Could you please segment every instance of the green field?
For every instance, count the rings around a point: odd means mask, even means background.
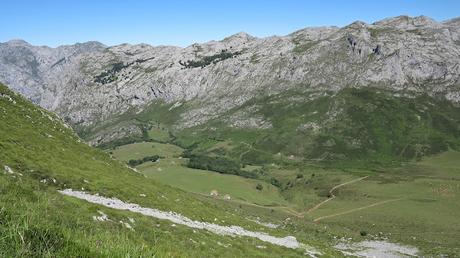
[[[171,140],[170,134],[169,133],[165,128],[164,126],[160,125],[155,125],[157,126],[152,126],[147,132],[149,138],[155,141],[162,142],[167,142]]]
[[[407,164],[399,168],[375,175],[361,181],[340,188],[336,193],[337,197],[308,215],[309,220],[327,216],[319,223],[352,229],[356,232],[364,231],[373,236],[381,235],[395,241],[417,246],[429,254],[434,255],[447,254],[456,257],[460,252],[458,244],[460,233],[460,223],[458,216],[460,209],[460,203],[458,199],[460,195],[460,152],[449,151],[435,156],[425,158],[420,162]]]
[[[175,145],[152,142],[142,142],[117,147],[112,151],[115,158],[124,161],[141,158],[151,155],[158,155],[162,157],[158,162],[148,162],[136,167],[141,172],[159,182],[190,192],[209,196],[211,191],[215,190],[219,194],[218,198],[223,198],[227,195],[233,200],[238,200],[261,205],[272,206],[287,205],[287,202],[281,197],[277,188],[263,181],[243,178],[238,176],[222,174],[210,171],[189,168],[185,166],[186,160],[181,158],[183,149]],[[256,190],[257,183],[263,186],[262,190]]]
[[[162,157],[172,158],[173,157],[179,157],[182,153],[183,150],[179,147],[171,144],[165,144],[153,142],[142,142],[140,143],[136,143],[120,146],[111,151],[116,158],[123,161],[127,161],[131,159],[137,159],[152,155],[158,155]]]
[[[211,191],[215,190],[219,193],[219,198],[224,198],[225,195],[229,195],[232,200],[236,199],[260,205],[273,206],[286,205],[287,203],[280,195],[277,188],[265,182],[243,178],[238,176],[221,174],[209,171],[193,169],[173,164],[166,164],[169,162],[174,162],[174,160],[162,160],[153,164],[142,165],[138,167],[139,171],[159,182],[173,186],[189,192],[204,194],[209,196]],[[257,184],[262,184],[263,190],[257,190],[256,188]]]
[[[274,208],[277,212],[271,214],[272,219],[278,216],[294,218],[293,222],[298,229],[311,230],[311,222],[329,227],[327,234],[338,237],[351,237],[355,240],[370,239],[383,239],[415,246],[427,254],[434,255],[447,254],[454,255],[460,252],[458,245],[460,230],[460,223],[457,218],[460,210],[460,203],[457,199],[460,193],[460,152],[450,151],[425,158],[418,162],[408,162],[403,165],[378,171],[362,169],[341,169],[318,166],[313,164],[279,163],[260,166],[247,165],[244,169],[248,171],[264,170],[264,174],[259,180],[255,180],[203,170],[198,170],[185,167],[186,159],[181,157],[182,148],[168,144],[150,143],[140,143],[118,147],[113,154],[123,161],[128,158],[139,158],[144,155],[162,154],[164,158],[157,162],[149,162],[136,167],[141,172],[158,181],[191,193],[197,193],[212,200],[234,205],[243,205],[244,209],[270,216],[270,212],[262,207],[250,206],[254,204]],[[310,212],[306,211],[330,197],[329,191],[335,186],[361,178],[365,178],[338,188],[333,192],[336,197]],[[268,182],[269,178],[276,178],[281,186],[277,187]],[[209,198],[209,193],[213,190],[219,191],[219,197]],[[228,142],[219,142],[219,148],[228,148]],[[264,186],[262,191],[255,189],[258,182]],[[232,197],[230,202],[221,197],[227,194]],[[366,235],[360,236],[363,231]]]

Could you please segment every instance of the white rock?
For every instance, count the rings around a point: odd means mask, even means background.
[[[14,174],[14,172],[9,166],[5,165],[4,166],[5,173],[12,174]]]
[[[75,191],[70,189],[66,189],[58,192],[65,195],[75,197],[93,203],[102,205],[111,208],[121,210],[126,210],[142,214],[148,216],[170,221],[175,225],[177,224],[186,226],[195,229],[204,229],[220,235],[241,236],[256,238],[262,241],[277,245],[295,249],[300,248],[313,252],[317,252],[313,248],[298,242],[295,237],[291,236],[281,237],[277,237],[266,234],[268,233],[250,231],[237,226],[225,226],[204,222],[192,220],[180,214],[171,211],[167,212],[151,208],[142,207],[133,203],[127,203],[115,198],[108,198],[94,195],[79,191]]]

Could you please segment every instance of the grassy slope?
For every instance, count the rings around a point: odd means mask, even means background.
[[[460,250],[458,245],[460,233],[460,224],[457,216],[460,210],[459,199],[460,193],[460,152],[449,151],[432,157],[425,158],[420,162],[407,164],[397,169],[392,169],[380,174],[375,174],[367,179],[340,189],[337,193],[337,198],[308,215],[312,218],[334,214],[386,200],[402,198],[401,200],[347,214],[325,219],[321,223],[327,224],[332,227],[347,228],[357,232],[363,230],[374,236],[382,235],[396,241],[417,246],[427,253],[436,256],[447,254],[453,257],[458,256]]]
[[[158,155],[164,157],[157,162],[149,162],[137,167],[137,169],[146,175],[153,178],[157,181],[182,189],[189,192],[207,195],[213,190],[217,190],[221,198],[228,194],[232,198],[263,205],[274,205],[287,204],[283,198],[279,195],[277,188],[263,181],[248,179],[232,175],[227,175],[209,171],[193,169],[185,167],[186,159],[180,158],[184,149],[174,145],[151,142],[142,142],[116,147],[112,152],[115,158],[124,161],[131,159],[137,159],[152,155]],[[257,184],[262,184],[264,188],[260,191],[256,189]]]
[[[392,96],[391,94],[374,89],[345,89],[335,94],[329,93],[322,96],[313,98],[314,93],[307,93],[291,91],[266,97],[254,98],[243,105],[204,125],[178,132],[176,143],[186,146],[195,143],[196,151],[207,152],[223,141],[230,142],[229,147],[219,149],[220,153],[248,164],[262,164],[276,161],[276,154],[280,153],[282,158],[292,156],[299,160],[321,160],[323,164],[330,164],[336,167],[373,167],[393,165],[405,160],[418,159],[423,156],[441,152],[451,148],[458,149],[460,145],[460,109],[447,101],[422,95],[414,98]],[[274,126],[270,129],[241,129],[229,128],[223,121],[237,112],[245,112],[247,117],[262,117]]]
[[[79,136],[88,141],[93,139],[98,136],[112,132],[118,128],[129,125],[135,125],[143,132],[140,134],[136,133],[115,141],[99,145],[101,148],[108,148],[125,144],[146,140],[153,140],[163,142],[170,140],[169,133],[169,128],[180,119],[180,114],[186,110],[187,106],[186,104],[173,108],[173,104],[169,104],[162,101],[157,101],[152,103],[141,112],[136,109],[132,109],[122,114],[116,114],[108,119],[101,121],[89,127],[82,127],[78,125],[74,125],[74,127]]]
[[[459,227],[456,217],[460,209],[456,201],[458,197],[458,180],[454,179],[460,172],[456,160],[460,160],[458,151],[444,152],[450,149],[459,150],[460,134],[460,109],[445,100],[422,95],[417,97],[395,97],[390,93],[373,89],[346,89],[336,94],[328,93],[322,97],[310,99],[312,93],[286,92],[268,97],[256,98],[205,125],[174,133],[176,138],[173,143],[191,148],[193,153],[222,156],[248,164],[257,164],[256,168],[262,168],[266,176],[277,178],[282,184],[280,189],[289,206],[301,211],[327,198],[328,192],[333,186],[366,175],[372,176],[366,180],[337,190],[337,198],[307,216],[306,222],[325,215],[330,215],[394,198],[404,198],[403,200],[324,220],[319,225],[327,225],[326,234],[364,239],[359,233],[363,230],[369,233],[368,238],[372,238],[381,232],[392,241],[398,241],[417,246],[428,254],[436,255],[445,254],[458,255]],[[261,116],[274,126],[270,129],[241,129],[229,128],[224,121],[233,114],[248,110],[247,117]],[[299,125],[311,122],[320,126],[319,130],[298,130]],[[155,116],[151,110],[143,114],[144,121],[161,121],[161,116]],[[295,230],[301,231],[304,225],[300,223]],[[160,113],[167,114],[167,108],[163,108]],[[439,153],[443,155],[424,158]],[[303,174],[303,178],[297,178],[297,174]],[[164,181],[172,185],[177,182]],[[172,120],[167,124],[175,124]]]
[[[427,255],[448,254],[454,256],[460,252],[457,245],[460,228],[456,215],[460,209],[457,199],[460,193],[459,183],[460,167],[460,152],[450,151],[424,159],[418,162],[411,162],[397,168],[387,168],[381,171],[322,168],[314,165],[306,165],[301,168],[290,165],[278,166],[251,166],[246,169],[264,169],[266,176],[276,178],[281,184],[279,191],[284,200],[278,195],[272,195],[268,192],[255,192],[254,186],[246,187],[252,180],[205,171],[195,171],[183,166],[184,159],[174,158],[179,152],[170,145],[154,143],[140,143],[118,147],[114,152],[116,157],[127,160],[122,156],[137,153],[135,158],[162,152],[166,157],[159,162],[143,164],[137,167],[139,171],[169,185],[191,192],[209,193],[210,189],[217,189],[222,193],[228,193],[242,202],[227,201],[220,198],[214,200],[231,207],[243,206],[243,211],[255,210],[259,216],[267,216],[276,224],[290,215],[294,225],[290,229],[307,238],[314,232],[316,237],[322,238],[326,235],[330,237],[329,242],[333,243],[340,237],[353,237],[354,241],[368,239],[383,239],[417,246]],[[294,218],[291,211],[304,212],[315,205],[328,198],[329,190],[339,184],[368,175],[367,179],[339,188],[334,193],[338,197],[310,213],[306,213],[303,219]],[[337,214],[381,202],[395,199],[400,200],[321,220],[318,224],[318,228],[312,228],[311,221],[322,216]],[[251,206],[251,203],[265,205],[266,208]],[[361,232],[366,232],[368,236],[360,236]],[[276,201],[277,207],[269,205]],[[146,148],[152,144],[156,148]]]
[[[305,92],[301,88],[270,95],[262,94],[202,125],[178,131],[174,129],[181,119],[181,114],[188,109],[197,107],[193,101],[177,107],[172,103],[153,102],[141,112],[135,110],[113,117],[109,120],[89,128],[78,130],[79,135],[86,139],[90,139],[99,134],[127,124],[137,125],[143,131],[142,135],[135,135],[101,146],[105,148],[137,141],[148,140],[163,142],[173,142],[183,147],[194,146],[196,152],[217,154],[226,156],[246,164],[264,164],[281,161],[291,157],[298,161],[315,160],[340,168],[347,167],[375,168],[381,166],[396,165],[400,162],[415,159],[445,151],[449,148],[460,149],[460,108],[443,99],[422,95],[414,97],[397,96],[393,93],[379,89],[366,87],[361,89],[347,88],[337,92]],[[237,113],[239,119],[259,117],[273,126],[268,129],[245,129],[228,127],[228,120]]]
[[[173,158],[178,157],[182,154],[183,150],[179,147],[171,144],[164,144],[153,142],[142,142],[140,143],[136,143],[120,146],[115,148],[112,152],[115,157],[120,160],[127,161],[131,159],[140,159],[147,156],[155,155],[159,155],[160,157],[164,157]]]
[[[296,251],[269,245],[264,249],[254,248],[258,241],[252,239],[223,237],[203,231],[196,232],[181,226],[172,228],[169,223],[122,211],[115,211],[58,194],[55,190],[64,188],[83,189],[106,196],[115,196],[123,200],[137,203],[143,206],[175,211],[192,218],[212,222],[216,219],[225,225],[234,224],[241,225],[249,229],[260,229],[260,227],[237,216],[221,208],[217,203],[199,200],[184,193],[162,185],[130,170],[120,163],[113,160],[105,153],[79,142],[70,129],[65,128],[55,116],[34,106],[0,84],[0,93],[12,97],[14,104],[5,97],[0,97],[0,167],[11,167],[16,174],[0,173],[0,256],[94,257],[101,256],[113,257],[130,256],[243,256],[295,256],[303,254]],[[95,222],[92,218],[99,210],[105,212],[113,220],[110,222]],[[128,221],[128,217],[135,218],[134,231],[125,228],[118,221]],[[283,230],[266,230],[277,235],[288,234]],[[225,248],[217,243],[231,243],[231,247]],[[140,197],[144,193],[148,197]],[[46,179],[46,183],[39,182]]]

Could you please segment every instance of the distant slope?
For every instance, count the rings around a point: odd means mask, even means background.
[[[113,160],[105,153],[80,142],[71,129],[65,127],[55,115],[33,105],[1,84],[0,87],[0,257],[97,257],[206,256],[295,256],[302,255],[301,251],[270,245],[263,249],[256,248],[257,241],[247,238],[236,238],[220,236],[203,230],[194,230],[181,226],[171,226],[170,222],[146,217],[125,211],[117,211],[59,194],[56,190],[69,188],[109,197],[115,197],[125,201],[162,210],[179,212],[192,219],[227,225],[240,225],[250,230],[260,229],[257,225],[218,207],[195,199],[184,193],[158,184],[127,168],[123,164]],[[287,235],[287,232],[268,229],[268,233]]]
[[[245,164],[258,165],[296,161],[300,162],[317,161],[326,163],[371,164],[377,165],[408,160],[416,160],[424,156],[460,148],[460,107],[440,97],[432,97],[425,94],[414,97],[410,95],[395,96],[390,92],[374,88],[346,88],[337,92],[309,93],[298,91],[289,91],[269,96],[255,97],[239,107],[234,108],[209,121],[204,125],[200,125],[175,132],[175,143],[190,149],[194,153],[225,156]],[[148,113],[133,114],[132,119],[139,123],[149,124],[153,121],[163,121],[161,117],[155,116],[153,110]]]

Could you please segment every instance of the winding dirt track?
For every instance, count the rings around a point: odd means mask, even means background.
[[[353,212],[358,211],[376,206],[382,205],[387,203],[392,202],[398,201],[404,199],[402,198],[396,198],[398,199],[393,199],[382,201],[365,206],[357,208],[356,208],[346,211],[333,214],[319,217],[313,220],[315,222],[317,222],[321,220],[338,216],[348,214]]]
[[[370,176],[365,176],[360,178],[345,182],[340,184],[333,187],[329,190],[329,195],[330,193],[331,197],[325,200],[306,211],[302,212],[298,212],[293,209],[286,206],[266,206],[238,200],[225,200],[227,201],[244,205],[266,209],[279,209],[289,214],[299,218],[304,218],[304,215],[309,213],[317,209],[326,203],[335,198],[334,191],[339,188],[344,186],[350,184],[363,180],[369,177]],[[209,195],[201,193],[195,192],[191,192],[194,194],[202,196],[208,198],[213,198],[209,196]]]
[[[302,212],[298,212],[291,208],[284,206],[265,206],[238,200],[226,200],[234,203],[266,209],[279,209],[296,217],[300,218],[304,218],[304,214],[309,214],[328,202],[336,198],[334,191],[343,186],[357,182],[365,179],[370,176],[366,176],[342,183],[333,187],[328,191],[331,197],[319,203],[313,207],[306,211]],[[382,205],[388,203],[398,201],[405,198],[398,198],[396,199],[392,199],[381,201],[368,205],[360,207],[337,213],[332,214],[319,217],[313,220],[313,222],[318,222],[324,219],[330,218],[343,215],[362,210],[373,207]],[[211,198],[211,197],[205,194],[195,192],[192,194],[196,194],[204,197]]]
[[[306,214],[308,214],[314,211],[323,205],[331,200],[332,200],[337,197],[334,195],[334,191],[339,188],[344,186],[350,184],[360,181],[369,177],[370,176],[366,176],[346,182],[343,183],[335,186],[329,191],[329,193],[331,197],[325,200],[318,204],[306,211]]]

